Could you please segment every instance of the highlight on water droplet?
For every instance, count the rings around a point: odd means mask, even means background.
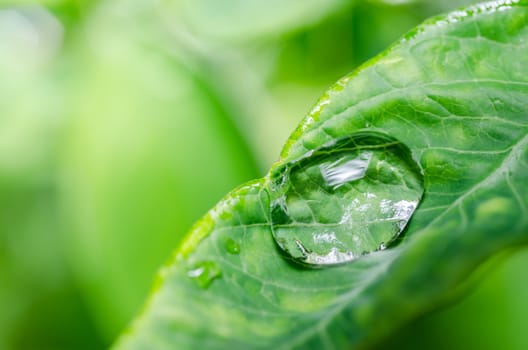
[[[272,233],[279,247],[295,260],[308,265],[334,265],[350,261],[369,253],[387,248],[405,228],[419,203],[423,194],[423,175],[420,167],[414,160],[410,151],[403,143],[383,133],[369,131],[359,133],[343,138],[307,153],[304,157],[284,164],[273,170],[270,176],[270,193]]]
[[[221,277],[222,272],[218,264],[213,261],[204,261],[193,265],[187,272],[187,276],[194,280],[201,288],[205,289],[210,286],[214,279]]]
[[[235,255],[240,253],[240,245],[234,240],[230,238],[228,238],[225,243],[225,246],[228,253],[233,254]]]

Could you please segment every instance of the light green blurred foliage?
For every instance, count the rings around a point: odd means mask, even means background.
[[[472,2],[467,0],[365,1],[342,0],[320,1],[209,0],[141,1],[28,0],[0,2],[0,349],[54,348],[100,348],[111,341],[143,304],[156,270],[168,257],[190,226],[232,187],[261,175],[275,159],[286,137],[327,86],[374,55],[429,16]],[[503,320],[527,321],[521,314],[528,312],[524,299],[514,291],[527,291],[519,276],[528,263],[520,257],[495,272],[469,300],[422,322],[417,344],[431,344],[448,336],[461,338],[456,344],[473,344],[481,328],[492,338],[511,337],[520,350],[526,338],[507,327],[484,326],[485,319],[498,310],[493,307],[493,298],[507,299],[512,312],[502,314]],[[411,346],[408,339],[414,335],[411,327],[391,345]],[[462,334],[461,330],[468,321],[475,326]]]
[[[236,43],[252,41],[276,36],[289,31],[305,28],[318,23],[330,14],[341,11],[343,8],[350,7],[354,1],[348,0],[291,0],[287,1],[275,0],[264,1],[260,0],[227,0],[223,1],[209,0],[181,0],[172,2],[168,5],[176,19],[184,24],[188,30],[197,36],[211,40],[218,40],[228,43]]]
[[[0,111],[0,308],[0,349],[18,348],[23,349],[39,347],[88,348],[101,344],[82,302],[64,258],[59,229],[58,198],[55,190],[58,146],[57,141],[64,118],[64,103],[68,92],[61,87],[63,78],[59,52],[64,33],[59,22],[43,8],[27,7],[19,9],[0,9]]]
[[[256,165],[238,131],[221,103],[208,86],[207,77],[186,65],[178,55],[179,48],[155,21],[155,8],[118,3],[107,3],[91,15],[77,41],[76,64],[77,77],[75,101],[61,153],[64,161],[60,181],[69,254],[91,306],[111,339],[138,310],[149,290],[154,272],[169,255],[193,222],[229,189],[257,175]]]

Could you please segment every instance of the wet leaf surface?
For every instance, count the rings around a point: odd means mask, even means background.
[[[528,242],[527,188],[528,162],[528,73],[528,1],[480,5],[431,20],[410,33],[387,51],[340,81],[325,94],[288,141],[278,162],[267,177],[241,187],[228,195],[196,225],[173,259],[163,270],[144,312],[115,345],[121,349],[189,349],[210,348],[339,349],[366,346],[434,306],[463,283],[478,265],[503,248]],[[424,173],[424,196],[408,226],[394,245],[385,250],[371,253],[351,262],[323,269],[308,269],[297,263],[275,243],[271,227],[270,181],[283,167],[345,137],[364,131],[383,133],[404,143]],[[208,268],[206,289],[188,273],[205,264]],[[336,211],[318,210],[317,220]],[[229,247],[238,246],[236,255]]]

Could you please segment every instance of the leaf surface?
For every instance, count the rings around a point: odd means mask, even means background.
[[[514,1],[480,5],[430,20],[410,33],[384,53],[341,80],[324,95],[287,142],[279,161],[265,178],[243,186],[228,195],[196,225],[173,259],[162,271],[153,293],[143,313],[117,343],[116,348],[126,349],[271,348],[336,349],[366,346],[414,317],[431,309],[462,284],[478,265],[501,249],[528,241],[527,188],[528,162],[528,54],[528,1]],[[389,249],[372,253],[349,263],[322,269],[307,269],[290,260],[274,241],[271,230],[269,181],[284,164],[308,156],[311,152],[342,138],[363,131],[384,133],[404,143],[420,166],[424,176],[424,195],[421,203],[403,234]],[[323,210],[316,213],[314,224],[303,229],[317,228],[324,214]]]

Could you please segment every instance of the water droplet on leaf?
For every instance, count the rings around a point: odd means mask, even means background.
[[[196,264],[190,269],[188,270],[187,275],[197,283],[200,287],[204,289],[208,288],[214,279],[221,277],[222,273],[221,269],[215,262],[211,261],[204,261]]]
[[[240,247],[238,243],[234,240],[230,238],[229,237],[226,241],[225,246],[228,253],[233,254],[239,254],[240,252]]]
[[[383,250],[402,232],[418,205],[423,193],[423,176],[420,168],[412,158],[410,150],[399,141],[382,133],[372,132],[361,132],[311,151],[301,158],[285,164],[273,171],[270,183],[272,232],[277,243],[286,253],[299,262],[311,265],[332,265],[347,262],[374,251]]]

